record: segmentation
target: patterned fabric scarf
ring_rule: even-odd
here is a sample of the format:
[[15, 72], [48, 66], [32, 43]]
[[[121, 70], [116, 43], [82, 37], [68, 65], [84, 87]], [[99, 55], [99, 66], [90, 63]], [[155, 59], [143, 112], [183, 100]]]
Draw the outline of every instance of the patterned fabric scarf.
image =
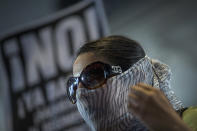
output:
[[148, 129], [139, 121], [135, 118], [133, 114], [128, 111], [127, 107], [127, 103], [128, 93], [131, 86], [135, 85], [140, 82], [146, 83], [162, 90], [176, 110], [182, 108], [182, 103], [178, 100], [174, 94], [174, 92], [170, 90], [169, 84], [170, 78], [170, 72], [168, 66], [159, 62], [160, 61], [151, 60], [147, 57], [144, 57], [136, 63], [130, 68], [126, 71], [119, 75], [113, 77], [107, 80], [106, 84], [101, 87], [94, 90], [88, 90], [84, 88], [77, 88], [77, 106], [80, 113], [83, 118], [90, 127], [92, 131], [147, 131]]

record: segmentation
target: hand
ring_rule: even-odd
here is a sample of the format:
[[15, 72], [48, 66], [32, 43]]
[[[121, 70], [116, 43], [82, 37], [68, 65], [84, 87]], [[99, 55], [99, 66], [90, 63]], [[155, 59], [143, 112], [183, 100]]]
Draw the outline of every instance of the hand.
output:
[[163, 93], [158, 89], [148, 85], [140, 83], [135, 86], [132, 87], [128, 96], [128, 109], [137, 117], [143, 122], [152, 130], [159, 131], [190, 131], [190, 130], [187, 126], [181, 119], [177, 113], [175, 111]]

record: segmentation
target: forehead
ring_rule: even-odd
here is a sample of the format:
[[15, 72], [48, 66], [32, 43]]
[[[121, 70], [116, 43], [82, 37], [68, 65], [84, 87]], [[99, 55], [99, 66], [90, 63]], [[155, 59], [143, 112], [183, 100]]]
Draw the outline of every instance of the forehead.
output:
[[89, 53], [84, 53], [78, 56], [75, 61], [73, 65], [73, 76], [75, 76], [75, 77], [79, 76], [83, 69], [88, 65], [97, 61], [102, 61], [100, 62], [108, 63], [102, 58], [98, 57], [93, 54], [95, 53], [87, 52]]

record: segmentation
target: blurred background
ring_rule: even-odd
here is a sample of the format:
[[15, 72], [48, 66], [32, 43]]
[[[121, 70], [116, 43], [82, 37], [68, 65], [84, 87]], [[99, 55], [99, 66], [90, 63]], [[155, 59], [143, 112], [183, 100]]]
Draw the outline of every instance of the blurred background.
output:
[[[103, 3], [110, 33], [109, 34], [123, 35], [138, 41], [144, 48], [148, 56], [162, 61], [170, 66], [173, 74], [172, 77], [171, 85], [176, 94], [183, 102], [185, 106], [197, 105], [197, 88], [196, 84], [197, 78], [197, 66], [196, 68], [197, 60], [196, 61], [197, 53], [197, 43], [196, 45], [197, 37], [197, 0], [123, 0], [103, 0]], [[8, 0], [0, 0], [0, 36], [4, 35], [4, 33], [27, 24], [51, 15], [80, 1], [81, 0], [22, 0], [18, 1]], [[0, 87], [0, 130], [5, 131], [4, 122], [3, 112], [2, 87]]]

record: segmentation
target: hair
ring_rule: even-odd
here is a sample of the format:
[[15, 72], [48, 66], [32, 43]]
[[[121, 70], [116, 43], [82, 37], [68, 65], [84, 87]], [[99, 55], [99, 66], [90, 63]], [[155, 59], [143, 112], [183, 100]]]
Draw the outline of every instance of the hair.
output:
[[82, 55], [80, 54], [91, 52], [98, 56], [100, 56], [104, 58], [106, 60], [115, 65], [119, 65], [122, 69], [124, 71], [126, 70], [139, 60], [144, 57], [145, 57], [145, 52], [139, 43], [135, 41], [125, 37], [121, 36], [109, 36], [97, 40], [95, 41], [89, 42], [83, 45], [78, 51], [77, 56]]

